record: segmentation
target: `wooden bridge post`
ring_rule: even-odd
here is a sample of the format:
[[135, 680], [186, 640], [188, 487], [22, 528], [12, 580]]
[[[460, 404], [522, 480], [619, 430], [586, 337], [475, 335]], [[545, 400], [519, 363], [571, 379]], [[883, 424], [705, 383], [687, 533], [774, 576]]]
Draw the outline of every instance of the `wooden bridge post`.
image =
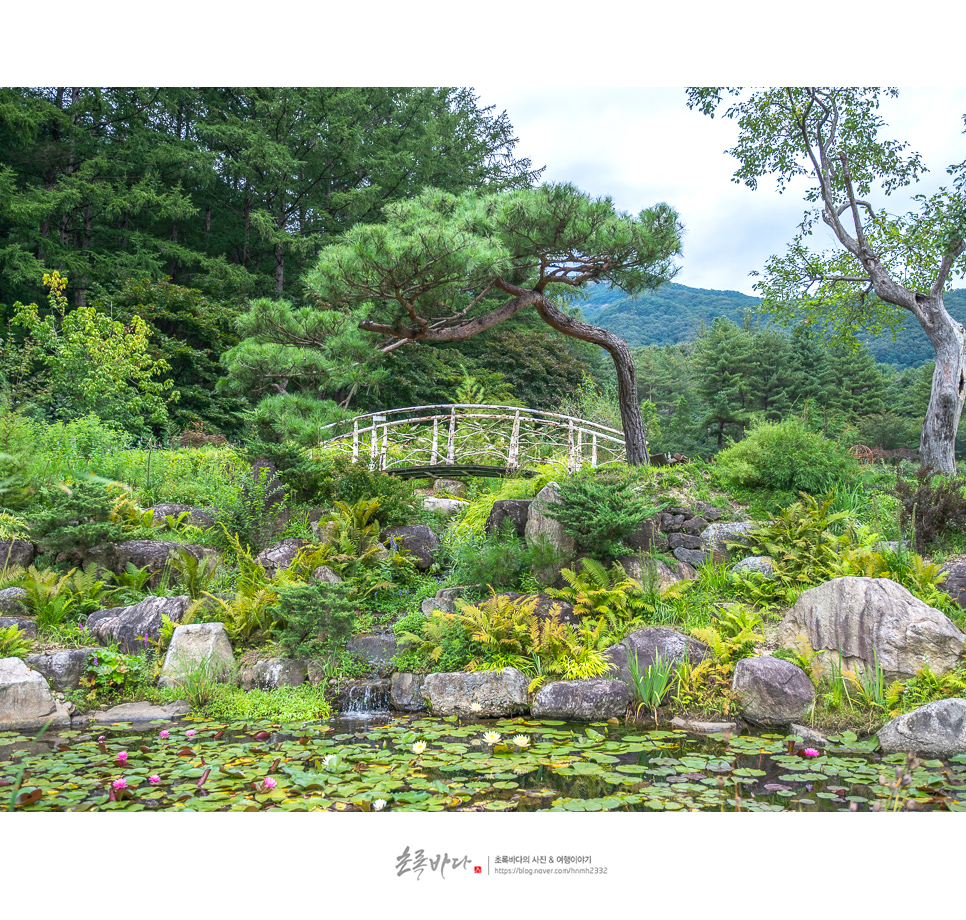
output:
[[357, 462], [359, 455], [359, 426], [358, 419], [354, 419], [352, 455], [353, 462]]
[[451, 411], [447, 450], [447, 465], [455, 465], [455, 443], [456, 421], [456, 409], [454, 405]]
[[520, 416], [520, 413], [518, 410], [515, 414], [511, 436], [508, 457], [508, 468], [514, 469], [519, 466]]
[[388, 431], [389, 427], [387, 423], [383, 427], [383, 434], [381, 455], [380, 470], [386, 470], [388, 463]]
[[438, 449], [439, 429], [439, 421], [438, 417], [434, 417], [433, 422], [433, 433], [430, 465], [435, 467], [438, 463], [439, 453]]
[[378, 450], [378, 434], [375, 419], [373, 419], [371, 431], [370, 446], [370, 459], [369, 468], [371, 472], [376, 469], [377, 456]]
[[592, 433], [592, 457], [591, 462], [592, 468], [596, 468], [597, 464], [597, 437], [596, 433]]
[[583, 429], [577, 429], [576, 452], [575, 466], [578, 471], [582, 464]]
[[574, 462], [575, 458], [574, 428], [572, 420], [568, 424], [568, 472], [573, 474], [575, 470]]

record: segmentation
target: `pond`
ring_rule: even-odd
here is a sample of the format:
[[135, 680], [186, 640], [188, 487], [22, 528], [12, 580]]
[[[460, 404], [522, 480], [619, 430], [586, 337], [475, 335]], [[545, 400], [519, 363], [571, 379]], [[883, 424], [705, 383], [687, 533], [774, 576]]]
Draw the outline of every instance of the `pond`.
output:
[[646, 730], [633, 726], [510, 719], [473, 722], [417, 715], [298, 724], [224, 724], [189, 718], [176, 722], [115, 725], [40, 737], [9, 732], [0, 733], [0, 807], [26, 811], [178, 810], [183, 811], [518, 811], [777, 811], [966, 810], [966, 754], [942, 761], [874, 753], [875, 739], [861, 740], [849, 731], [833, 737], [822, 752], [805, 747], [785, 734], [698, 737], [667, 727]]

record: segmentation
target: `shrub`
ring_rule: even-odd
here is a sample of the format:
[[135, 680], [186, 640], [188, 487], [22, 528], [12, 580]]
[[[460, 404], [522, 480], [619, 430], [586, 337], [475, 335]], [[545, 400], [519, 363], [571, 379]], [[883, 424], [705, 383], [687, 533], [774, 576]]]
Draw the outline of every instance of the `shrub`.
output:
[[819, 494], [829, 491], [847, 476], [858, 472], [858, 463], [843, 448], [819, 434], [811, 432], [798, 419], [790, 419], [777, 423], [761, 423], [743, 440], [719, 453], [715, 463], [718, 476], [727, 487], [764, 490], [774, 493], [772, 504], [782, 506], [794, 501], [797, 493]]
[[900, 511], [900, 524], [904, 533], [912, 530], [913, 545], [917, 553], [923, 554], [929, 546], [941, 540], [950, 530], [966, 528], [966, 498], [963, 481], [954, 477], [937, 474], [927, 468], [920, 468], [916, 473], [914, 483], [906, 481], [897, 473], [895, 494], [901, 504]]
[[344, 583], [328, 583], [312, 581], [278, 589], [277, 615], [281, 624], [276, 634], [277, 641], [289, 657], [312, 657], [344, 643], [352, 634], [356, 616], [356, 604], [350, 599], [351, 587]]
[[635, 487], [641, 479], [641, 473], [627, 467], [583, 471], [560, 485], [559, 492], [560, 502], [549, 507], [547, 512], [562, 524], [566, 532], [576, 540], [578, 550], [601, 559], [612, 559], [631, 552], [622, 542], [664, 506], [654, 506], [647, 498], [636, 495]]

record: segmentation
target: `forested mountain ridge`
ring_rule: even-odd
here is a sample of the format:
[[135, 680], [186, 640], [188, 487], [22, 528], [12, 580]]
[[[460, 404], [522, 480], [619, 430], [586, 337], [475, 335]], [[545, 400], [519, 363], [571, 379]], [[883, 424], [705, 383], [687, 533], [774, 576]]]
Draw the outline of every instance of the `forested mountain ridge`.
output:
[[[675, 344], [695, 339], [703, 326], [709, 326], [716, 317], [725, 317], [741, 324], [745, 311], [753, 311], [760, 302], [759, 298], [737, 292], [694, 288], [674, 283], [669, 283], [654, 291], [632, 297], [603, 283], [589, 288], [587, 300], [578, 304], [587, 320], [624, 338], [631, 346]], [[862, 337], [876, 361], [890, 364], [901, 370], [922, 365], [934, 358], [933, 347], [917, 322], [910, 316], [903, 320], [894, 342], [887, 333], [877, 338]], [[947, 292], [946, 305], [951, 315], [966, 325], [966, 288]]]

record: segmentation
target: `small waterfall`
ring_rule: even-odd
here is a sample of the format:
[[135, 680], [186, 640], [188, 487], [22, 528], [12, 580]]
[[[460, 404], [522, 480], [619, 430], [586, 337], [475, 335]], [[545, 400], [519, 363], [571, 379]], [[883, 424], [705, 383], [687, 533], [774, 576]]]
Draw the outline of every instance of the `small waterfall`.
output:
[[343, 718], [364, 718], [388, 712], [391, 682], [387, 680], [357, 680], [348, 682], [340, 688], [333, 701], [333, 707]]

